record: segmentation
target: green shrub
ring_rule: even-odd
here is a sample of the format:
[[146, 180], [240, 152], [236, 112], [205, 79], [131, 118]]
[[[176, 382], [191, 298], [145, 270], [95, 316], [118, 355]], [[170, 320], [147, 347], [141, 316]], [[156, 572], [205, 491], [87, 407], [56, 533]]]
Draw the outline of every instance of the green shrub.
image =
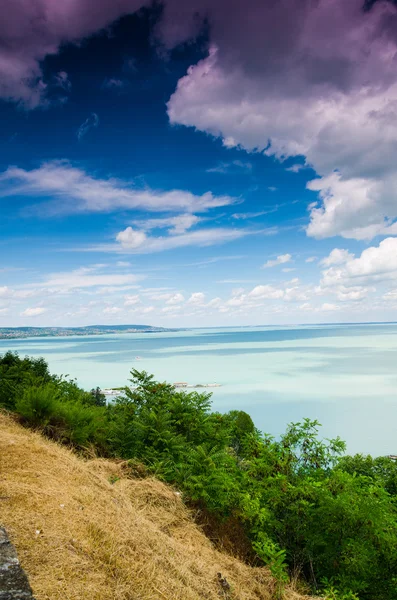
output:
[[21, 397], [16, 401], [15, 410], [25, 419], [27, 423], [33, 427], [40, 427], [44, 430], [50, 422], [51, 418], [56, 414], [59, 404], [58, 402], [59, 396], [57, 389], [53, 384], [46, 384], [41, 387], [35, 386], [29, 387], [24, 390]]

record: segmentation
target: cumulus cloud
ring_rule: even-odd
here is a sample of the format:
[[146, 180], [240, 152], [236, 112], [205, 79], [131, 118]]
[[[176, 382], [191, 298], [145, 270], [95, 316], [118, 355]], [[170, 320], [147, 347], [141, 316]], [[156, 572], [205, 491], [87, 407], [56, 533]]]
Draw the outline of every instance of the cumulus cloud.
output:
[[158, 191], [147, 189], [140, 189], [128, 182], [113, 178], [104, 179], [92, 177], [83, 170], [72, 166], [68, 161], [51, 161], [42, 164], [38, 169], [26, 170], [16, 167], [10, 167], [0, 175], [0, 197], [11, 197], [22, 194], [34, 197], [48, 197], [57, 199], [40, 206], [40, 210], [48, 215], [67, 214], [78, 212], [110, 212], [119, 209], [145, 209], [149, 211], [178, 211], [182, 210], [197, 211], [205, 211], [209, 209], [233, 204], [236, 200], [228, 196], [214, 196], [210, 191], [200, 196], [182, 190]]
[[26, 317], [33, 317], [38, 316], [46, 312], [47, 310], [46, 308], [42, 307], [34, 307], [30, 308], [26, 308], [22, 313], [21, 311], [21, 316]]
[[146, 234], [142, 231], [132, 229], [130, 226], [125, 229], [117, 234], [116, 239], [120, 244], [122, 248], [129, 249], [134, 249], [139, 247], [145, 242], [147, 238]]
[[373, 237], [385, 231], [397, 216], [396, 178], [397, 170], [394, 158], [397, 148], [397, 86], [395, 76], [396, 37], [393, 33], [397, 18], [396, 7], [387, 2], [375, 2], [370, 10], [364, 10], [362, 0], [320, 0], [314, 3], [307, 0], [281, 0], [277, 2], [235, 1], [230, 11], [226, 1], [194, 0], [178, 14], [177, 0], [169, 0], [166, 5], [168, 20], [159, 26], [165, 44], [169, 47], [196, 34], [198, 15], [207, 18], [212, 45], [208, 57], [190, 67], [167, 104], [170, 122], [194, 127], [221, 138], [226, 147], [241, 147], [250, 152], [261, 151], [280, 160], [300, 156], [322, 177], [308, 186], [320, 195], [321, 207], [313, 208], [307, 234], [318, 238], [339, 235], [360, 239]]
[[181, 304], [179, 303], [184, 302], [185, 298], [184, 297], [181, 293], [175, 293], [177, 294], [173, 294], [170, 298], [169, 297], [166, 303], [170, 305]]
[[343, 249], [336, 248], [331, 251], [328, 257], [326, 257], [320, 261], [320, 265], [327, 267], [333, 265], [337, 265], [344, 264], [355, 256], [347, 250]]
[[278, 299], [284, 297], [284, 291], [280, 289], [275, 288], [271, 285], [258, 285], [251, 290], [248, 295], [249, 298], [260, 299]]
[[284, 264], [290, 262], [292, 258], [291, 254], [286, 254], [282, 255], [278, 255], [276, 259], [272, 260], [268, 260], [262, 267], [263, 269], [267, 268], [271, 268], [281, 264]]
[[326, 288], [342, 286], [349, 287], [370, 285], [375, 283], [397, 279], [397, 238], [386, 238], [377, 246], [370, 247], [364, 250], [359, 258], [351, 257], [343, 265], [337, 266], [332, 266], [324, 271], [321, 285]]
[[205, 300], [205, 294], [201, 292], [195, 292], [197, 293], [192, 293], [189, 299], [188, 300], [188, 304], [195, 305], [203, 305]]

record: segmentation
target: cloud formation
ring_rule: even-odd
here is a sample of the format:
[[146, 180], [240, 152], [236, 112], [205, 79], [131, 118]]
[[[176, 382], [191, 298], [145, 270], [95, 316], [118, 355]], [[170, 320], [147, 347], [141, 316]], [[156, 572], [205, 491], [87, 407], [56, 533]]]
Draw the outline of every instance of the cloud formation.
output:
[[56, 54], [62, 44], [72, 43], [77, 44], [85, 38], [106, 27], [124, 14], [132, 13], [144, 6], [150, 4], [150, 0], [101, 0], [97, 2], [90, 0], [69, 1], [49, 0], [3, 0], [2, 5], [2, 18], [0, 24], [0, 38], [2, 42], [0, 50], [0, 98], [20, 103], [28, 110], [47, 105], [50, 82], [44, 80], [42, 62], [46, 56]]
[[265, 263], [264, 263], [262, 267], [263, 269], [267, 268], [271, 268], [281, 264], [284, 264], [290, 262], [292, 258], [291, 254], [286, 254], [277, 256], [277, 258], [273, 260], [269, 260]]
[[[149, 211], [196, 211], [201, 212], [214, 208], [233, 204], [236, 200], [228, 196], [214, 196], [210, 191], [200, 196], [195, 195], [188, 191], [181, 190], [159, 191], [139, 188], [128, 182], [113, 178], [97, 178], [76, 167], [72, 166], [68, 161], [51, 161], [42, 164], [38, 169], [27, 170], [13, 166], [0, 174], [0, 197], [10, 197], [22, 194], [37, 198], [48, 197], [53, 198], [44, 205], [40, 204], [40, 210], [49, 216], [53, 215], [83, 212], [109, 212], [119, 209], [145, 209]], [[177, 221], [173, 227], [179, 227]]]
[[342, 285], [346, 287], [369, 285], [376, 283], [393, 280], [397, 280], [397, 238], [385, 238], [378, 246], [373, 246], [365, 249], [357, 259], [354, 255], [345, 256], [344, 264], [333, 266], [323, 272], [322, 286], [330, 288], [332, 287], [336, 288]]
[[201, 247], [213, 245], [236, 240], [253, 233], [253, 232], [247, 229], [233, 229], [223, 228], [201, 229], [176, 235], [163, 236], [157, 237], [147, 236], [144, 232], [128, 227], [117, 234], [116, 239], [119, 244], [96, 246], [98, 247], [87, 249], [108, 252], [151, 253], [191, 246], [197, 246]]
[[42, 307], [31, 307], [33, 308], [28, 308], [21, 312], [21, 316], [26, 317], [33, 317], [38, 316], [46, 312], [47, 310], [46, 308]]
[[308, 235], [319, 238], [337, 235], [366, 240], [381, 234], [396, 234], [389, 229], [397, 215], [397, 170], [394, 158], [397, 148], [397, 87], [395, 71], [397, 51], [395, 31], [397, 20], [397, 9], [391, 2], [377, 1], [370, 10], [364, 10], [362, 0], [319, 0], [315, 3], [308, 0], [282, 0], [278, 2], [234, 1], [232, 10], [226, 1], [194, 0], [180, 14], [177, 0], [168, 0], [166, 4], [167, 19], [158, 27], [164, 42], [169, 48], [197, 33], [197, 14], [208, 20], [212, 46], [208, 57], [191, 67], [168, 102], [168, 112], [171, 123], [191, 126], [221, 138], [226, 147], [241, 147], [250, 152], [259, 151], [283, 161], [287, 157], [304, 157], [306, 165], [312, 166], [322, 178], [309, 184], [309, 188], [319, 193], [321, 205], [312, 209]]
[[[292, 165], [288, 170], [297, 171], [304, 165], [311, 165], [320, 177], [308, 185], [319, 196], [320, 205], [312, 208], [307, 234], [320, 239], [336, 235], [357, 239], [370, 239], [378, 235], [395, 235], [397, 214], [397, 169], [394, 158], [397, 150], [396, 7], [391, 1], [379, 0], [365, 11], [363, 0], [284, 0], [274, 1], [244, 0], [194, 0], [184, 4], [177, 0], [163, 0], [164, 10], [152, 37], [167, 50], [197, 37], [207, 22], [210, 39], [209, 56], [187, 70], [167, 104], [171, 123], [191, 126], [221, 138], [226, 148], [239, 146], [250, 152], [259, 151], [283, 161], [286, 157], [303, 157], [303, 162]], [[108, 26], [122, 15], [130, 14], [150, 4], [149, 0], [102, 0], [92, 9], [92, 0], [62, 3], [55, 0], [5, 0], [0, 35], [3, 42], [0, 52], [0, 97], [21, 103], [29, 109], [46, 104], [50, 85], [56, 85], [68, 93], [71, 84], [63, 70], [45, 82], [41, 63], [46, 56], [57, 53], [62, 44], [78, 42]], [[79, 139], [98, 122], [94, 113], [79, 130]], [[249, 162], [234, 161], [233, 167], [249, 169]], [[119, 87], [120, 80], [113, 79], [109, 85]], [[213, 169], [224, 173], [225, 164]], [[188, 209], [184, 201], [178, 207]]]

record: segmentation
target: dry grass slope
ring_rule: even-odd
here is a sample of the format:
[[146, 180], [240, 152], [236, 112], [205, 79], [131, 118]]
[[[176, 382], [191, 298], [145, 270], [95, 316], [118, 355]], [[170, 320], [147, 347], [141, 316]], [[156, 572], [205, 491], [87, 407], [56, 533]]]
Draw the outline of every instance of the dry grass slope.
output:
[[[122, 463], [100, 460], [84, 461], [68, 450], [42, 438], [39, 434], [24, 429], [7, 416], [0, 413], [0, 525], [4, 525], [17, 549], [23, 568], [27, 571], [36, 600], [189, 600], [225, 598], [231, 600], [270, 600], [274, 593], [274, 583], [266, 568], [252, 568], [233, 558], [216, 550], [194, 523], [182, 502], [172, 489], [154, 479], [134, 480], [126, 477]], [[231, 585], [231, 592], [223, 591], [217, 580], [217, 572], [221, 572]], [[292, 590], [286, 593], [287, 600], [298, 600], [303, 598]]]

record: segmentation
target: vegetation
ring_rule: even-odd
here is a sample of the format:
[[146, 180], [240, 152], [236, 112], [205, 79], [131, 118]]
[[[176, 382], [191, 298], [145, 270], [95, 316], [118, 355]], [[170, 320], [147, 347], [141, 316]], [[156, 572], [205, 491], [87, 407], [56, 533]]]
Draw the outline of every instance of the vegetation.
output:
[[313, 592], [325, 595], [331, 600], [395, 600], [397, 584], [397, 465], [392, 459], [345, 455], [345, 444], [339, 439], [323, 441], [319, 437], [319, 423], [307, 419], [288, 426], [285, 434], [277, 440], [258, 431], [247, 414], [242, 411], [232, 411], [226, 414], [212, 412], [210, 394], [177, 390], [169, 384], [157, 382], [145, 372], [131, 371], [131, 384], [115, 402], [105, 407], [99, 393], [88, 393], [78, 388], [74, 381], [50, 375], [43, 359], [21, 358], [8, 352], [0, 360], [0, 405], [19, 414], [23, 422], [41, 430], [48, 436], [81, 450], [91, 446], [102, 456], [127, 459], [133, 468], [143, 462], [147, 471], [179, 488], [186, 502], [206, 512], [222, 524], [238, 523], [250, 543], [257, 562], [267, 563], [278, 582], [278, 594], [280, 598], [289, 577], [303, 579]]

